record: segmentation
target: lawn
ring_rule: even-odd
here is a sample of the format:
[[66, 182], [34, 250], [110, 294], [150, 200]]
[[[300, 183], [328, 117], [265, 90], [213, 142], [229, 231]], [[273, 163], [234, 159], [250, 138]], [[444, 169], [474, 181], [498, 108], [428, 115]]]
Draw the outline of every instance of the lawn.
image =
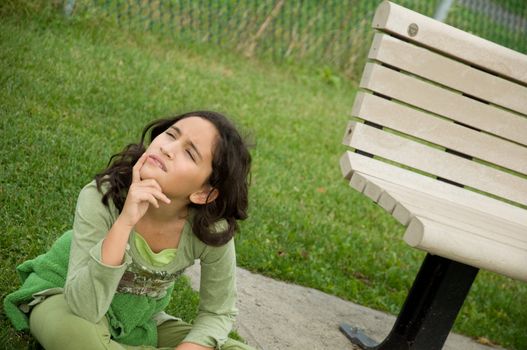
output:
[[[236, 239], [239, 266], [276, 278], [316, 288], [366, 306], [397, 314], [425, 254], [407, 247], [402, 240], [403, 228], [381, 209], [349, 188], [341, 176], [337, 160], [345, 149], [340, 143], [349, 115], [356, 88], [352, 82], [318, 67], [276, 66], [266, 61], [251, 60], [214, 48], [186, 43], [181, 45], [175, 40], [155, 34], [123, 32], [111, 22], [90, 14], [65, 20], [53, 8], [32, 3], [23, 6], [9, 0], [0, 6], [0, 187], [0, 221], [4, 230], [0, 240], [0, 298], [17, 288], [16, 265], [45, 251], [60, 234], [71, 227], [77, 193], [97, 172], [104, 168], [109, 158], [126, 144], [138, 140], [143, 126], [152, 119], [184, 111], [205, 108], [227, 113], [254, 140], [250, 218], [243, 223]], [[477, 338], [485, 338], [510, 349], [527, 349], [527, 314], [524, 303], [527, 298], [527, 284], [481, 271], [456, 322], [455, 331]], [[181, 281], [184, 298], [175, 298], [170, 310], [192, 319], [197, 300], [185, 281]], [[0, 341], [8, 348], [25, 348], [30, 339], [15, 333], [1, 314]]]

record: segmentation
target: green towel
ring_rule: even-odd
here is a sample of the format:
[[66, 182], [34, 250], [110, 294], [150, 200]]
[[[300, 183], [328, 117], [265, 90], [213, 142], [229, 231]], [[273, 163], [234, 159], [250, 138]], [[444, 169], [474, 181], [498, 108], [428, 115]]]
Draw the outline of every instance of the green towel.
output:
[[[47, 289], [64, 287], [67, 273], [70, 247], [72, 238], [72, 230], [65, 233], [56, 241], [48, 252], [39, 256], [34, 259], [26, 261], [16, 268], [22, 283], [22, 287], [5, 297], [4, 302], [5, 313], [18, 331], [29, 329], [28, 317], [18, 306], [29, 303], [33, 298], [33, 294]], [[151, 318], [156, 314], [165, 309], [169, 302], [173, 289], [173, 285], [167, 292], [165, 297], [157, 300], [149, 297], [122, 293], [116, 293], [107, 314], [112, 336], [117, 342], [129, 345], [144, 345], [157, 346], [157, 323]]]

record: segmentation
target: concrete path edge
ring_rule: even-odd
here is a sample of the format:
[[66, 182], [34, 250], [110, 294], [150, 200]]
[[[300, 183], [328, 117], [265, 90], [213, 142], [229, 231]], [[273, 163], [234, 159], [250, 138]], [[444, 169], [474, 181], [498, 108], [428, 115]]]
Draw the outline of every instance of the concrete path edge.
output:
[[[237, 332], [252, 346], [262, 350], [301, 349], [325, 350], [330, 349], [357, 349], [338, 329], [339, 323], [346, 322], [362, 329], [374, 340], [380, 341], [388, 334], [395, 320], [394, 316], [368, 308], [316, 290], [280, 281], [245, 270], [237, 267], [238, 306], [239, 312], [236, 327]], [[444, 349], [449, 350], [491, 350], [504, 348], [482, 345], [467, 337], [451, 333], [447, 339]], [[190, 278], [192, 287], [197, 290], [199, 286], [199, 262], [185, 272]]]

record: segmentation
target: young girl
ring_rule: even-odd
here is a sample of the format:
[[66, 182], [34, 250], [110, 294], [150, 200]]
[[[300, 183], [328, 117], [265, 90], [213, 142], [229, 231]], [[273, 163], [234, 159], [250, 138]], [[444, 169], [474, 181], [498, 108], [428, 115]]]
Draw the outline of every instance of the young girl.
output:
[[[244, 142], [232, 124], [221, 113], [197, 111], [153, 122], [145, 127], [139, 144], [130, 144], [120, 153], [112, 156], [111, 165], [80, 191], [72, 230], [64, 234], [47, 253], [20, 265], [17, 269], [24, 282], [23, 287], [4, 298], [5, 311], [17, 329], [28, 329], [45, 349], [135, 349], [168, 348], [180, 350], [229, 349], [250, 349], [245, 344], [227, 338], [236, 315], [235, 256], [233, 236], [237, 228], [237, 220], [245, 220], [248, 201], [248, 176], [251, 158]], [[163, 312], [173, 291], [175, 279], [198, 258], [201, 266], [200, 301], [198, 314], [192, 326]], [[149, 131], [151, 141], [145, 151], [144, 140]]]

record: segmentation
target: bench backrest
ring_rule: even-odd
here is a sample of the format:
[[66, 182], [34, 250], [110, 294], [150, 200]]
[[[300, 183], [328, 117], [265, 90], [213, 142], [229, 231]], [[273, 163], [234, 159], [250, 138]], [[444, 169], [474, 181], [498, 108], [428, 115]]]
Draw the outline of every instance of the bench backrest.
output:
[[519, 207], [527, 208], [527, 56], [386, 1], [379, 6], [374, 18], [374, 28], [378, 29], [368, 56], [370, 60], [366, 65], [352, 112], [358, 120], [350, 122], [345, 137], [345, 143], [362, 153], [389, 161], [431, 176], [508, 202]]

